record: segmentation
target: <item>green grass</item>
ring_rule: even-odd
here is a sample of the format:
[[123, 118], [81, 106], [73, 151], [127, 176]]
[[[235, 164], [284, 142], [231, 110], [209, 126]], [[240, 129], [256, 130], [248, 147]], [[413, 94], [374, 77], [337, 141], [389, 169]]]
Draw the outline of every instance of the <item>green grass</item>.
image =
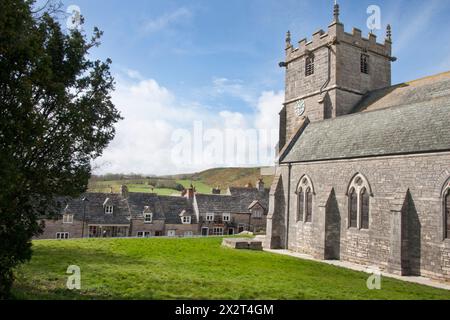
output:
[[199, 193], [206, 194], [210, 194], [212, 190], [212, 186], [210, 186], [206, 184], [201, 181], [181, 180], [179, 180], [176, 182], [184, 186], [186, 189], [190, 187], [191, 183], [193, 184], [196, 189], [197, 192]]
[[[382, 283], [382, 290], [368, 290], [366, 286], [367, 274], [348, 270], [320, 263], [292, 258], [264, 252], [240, 251], [220, 247], [221, 239], [217, 238], [185, 239], [95, 239], [60, 241], [34, 241], [34, 255], [31, 262], [22, 266], [16, 270], [17, 279], [13, 292], [17, 299], [252, 299], [450, 299], [450, 292], [429, 287], [383, 278]], [[70, 291], [64, 288], [68, 277], [65, 273], [69, 265], [78, 265], [81, 269], [82, 291]]]

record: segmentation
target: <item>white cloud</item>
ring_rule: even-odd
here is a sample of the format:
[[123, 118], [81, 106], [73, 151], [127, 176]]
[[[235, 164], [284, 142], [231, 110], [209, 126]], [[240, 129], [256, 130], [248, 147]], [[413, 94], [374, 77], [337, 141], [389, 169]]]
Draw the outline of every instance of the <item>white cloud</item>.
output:
[[[96, 174], [112, 173], [170, 174], [199, 171], [214, 166], [255, 165], [267, 165], [273, 163], [273, 157], [266, 153], [272, 150], [276, 141], [267, 138], [270, 134], [277, 133], [278, 121], [278, 115], [283, 97], [282, 93], [268, 92], [263, 92], [255, 103], [256, 107], [253, 113], [247, 114], [225, 110], [214, 111], [196, 102], [192, 103], [185, 103], [166, 88], [160, 85], [153, 79], [145, 79], [136, 71], [123, 69], [122, 74], [116, 77], [116, 91], [112, 94], [113, 101], [121, 112], [124, 119], [117, 124], [117, 132], [116, 136], [101, 158], [96, 160], [94, 164]], [[242, 154], [224, 155], [216, 156], [217, 161], [213, 163], [208, 159], [212, 151], [226, 150], [226, 137], [229, 132], [238, 133], [237, 140], [242, 140], [239, 134], [241, 129], [256, 132], [263, 130], [267, 133], [255, 140], [250, 134], [249, 143], [254, 145], [253, 149], [241, 150], [237, 147], [233, 152]], [[174, 150], [180, 142], [172, 140], [175, 135], [188, 138], [183, 143], [191, 143], [190, 152], [174, 158]], [[240, 163], [235, 159], [244, 159], [243, 154], [254, 156], [255, 147], [259, 155], [252, 163]], [[199, 143], [195, 139], [194, 128], [201, 122], [203, 140]]]
[[176, 24], [181, 23], [191, 18], [193, 14], [190, 10], [184, 7], [182, 7], [170, 13], [165, 14], [155, 19], [151, 20], [145, 22], [142, 28], [145, 33], [151, 33], [166, 29], [172, 25]]
[[254, 103], [255, 99], [254, 95], [252, 94], [251, 90], [243, 85], [243, 81], [238, 79], [231, 80], [226, 78], [213, 78], [213, 95], [219, 96], [220, 95], [228, 95], [242, 100], [249, 104]]

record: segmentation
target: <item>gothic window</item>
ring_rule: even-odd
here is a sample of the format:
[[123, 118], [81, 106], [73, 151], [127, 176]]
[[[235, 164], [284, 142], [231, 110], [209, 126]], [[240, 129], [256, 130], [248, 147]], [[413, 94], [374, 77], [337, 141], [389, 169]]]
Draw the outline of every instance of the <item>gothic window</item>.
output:
[[357, 193], [356, 193], [354, 188], [352, 188], [349, 195], [349, 216], [350, 222], [349, 226], [352, 228], [357, 228], [357, 218], [358, 212], [357, 208], [358, 198]]
[[369, 229], [370, 225], [370, 205], [371, 189], [369, 184], [366, 178], [362, 174], [357, 174], [349, 185], [348, 198], [349, 220], [348, 224], [349, 228], [365, 229]]
[[304, 211], [304, 196], [305, 196], [302, 188], [300, 188], [298, 194], [298, 200], [297, 217], [297, 221], [303, 221]]
[[369, 74], [369, 56], [366, 54], [361, 54], [361, 72], [365, 74]]
[[366, 189], [367, 188], [363, 188], [361, 191], [360, 197], [361, 201], [361, 229], [369, 229], [369, 204], [370, 198], [369, 194]]
[[312, 222], [313, 206], [313, 199], [314, 191], [312, 183], [308, 176], [304, 176], [300, 181], [297, 188], [297, 222]]
[[311, 188], [308, 188], [306, 191], [306, 217], [305, 222], [312, 222], [312, 193]]
[[450, 182], [448, 186], [446, 189], [443, 194], [444, 195], [443, 199], [444, 203], [443, 204], [444, 210], [445, 230], [445, 238], [450, 238]]
[[306, 58], [305, 72], [305, 76], [307, 77], [314, 74], [314, 57], [312, 56], [310, 56]]

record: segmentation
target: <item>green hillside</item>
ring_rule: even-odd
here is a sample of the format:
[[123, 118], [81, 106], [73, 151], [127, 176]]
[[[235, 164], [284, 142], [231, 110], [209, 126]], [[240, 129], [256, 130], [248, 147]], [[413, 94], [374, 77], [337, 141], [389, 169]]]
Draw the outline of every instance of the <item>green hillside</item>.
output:
[[[95, 239], [56, 241], [37, 241], [33, 242], [34, 254], [31, 261], [15, 270], [16, 280], [13, 292], [16, 299], [206, 299], [239, 299], [262, 300], [271, 299], [402, 299], [450, 299], [450, 291], [442, 290], [383, 277], [380, 290], [369, 290], [366, 285], [368, 274], [349, 270], [322, 263], [303, 260], [271, 253], [229, 249], [221, 247], [222, 238], [202, 238], [180, 239], [157, 238], [153, 239]], [[70, 291], [65, 287], [68, 279], [67, 268], [72, 265], [79, 266], [81, 273], [81, 290]]]
[[94, 177], [90, 180], [89, 187], [89, 192], [100, 192], [107, 193], [112, 190], [115, 193], [120, 192], [121, 185], [126, 185], [130, 192], [156, 193], [162, 195], [179, 195], [183, 188], [188, 188], [192, 183], [198, 192], [207, 194], [211, 193], [212, 188], [218, 187], [224, 191], [229, 187], [234, 186], [242, 187], [250, 183], [254, 186], [259, 178], [263, 178], [267, 188], [269, 188], [273, 180], [273, 176], [261, 176], [261, 168], [219, 168], [207, 170], [199, 173], [159, 177], [147, 177], [135, 175], [130, 177], [125, 175], [112, 175], [101, 177]]

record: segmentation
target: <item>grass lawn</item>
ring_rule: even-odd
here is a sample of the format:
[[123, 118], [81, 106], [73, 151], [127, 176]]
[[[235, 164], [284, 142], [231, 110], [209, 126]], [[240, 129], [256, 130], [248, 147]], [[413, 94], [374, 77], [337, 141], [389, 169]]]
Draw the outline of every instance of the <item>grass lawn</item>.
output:
[[190, 187], [192, 181], [192, 183], [198, 193], [207, 194], [211, 194], [212, 186], [210, 186], [200, 181], [183, 180], [179, 180], [176, 182], [182, 185], [187, 189]]
[[[383, 278], [381, 290], [368, 290], [366, 286], [367, 274], [344, 269], [325, 264], [262, 252], [238, 251], [221, 247], [221, 238], [184, 239], [95, 239], [60, 241], [34, 241], [34, 256], [31, 262], [18, 268], [16, 272], [17, 279], [13, 292], [17, 299], [252, 299], [450, 299], [450, 292], [429, 287]], [[82, 291], [71, 291], [64, 288], [67, 280], [66, 270], [69, 265], [78, 265], [81, 269]]]

